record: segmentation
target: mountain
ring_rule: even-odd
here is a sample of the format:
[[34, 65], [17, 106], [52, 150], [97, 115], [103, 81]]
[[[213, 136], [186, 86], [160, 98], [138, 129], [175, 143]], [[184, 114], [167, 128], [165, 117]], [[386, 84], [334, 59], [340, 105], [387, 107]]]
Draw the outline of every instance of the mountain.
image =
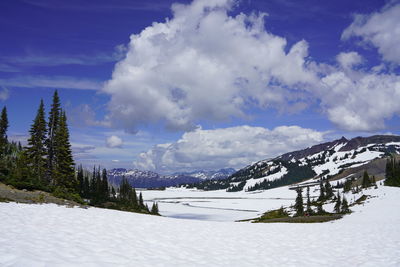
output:
[[231, 175], [236, 171], [231, 168], [223, 169], [216, 171], [201, 171], [185, 172], [175, 173], [171, 175], [160, 175], [157, 173], [150, 171], [143, 171], [135, 169], [129, 170], [122, 168], [117, 168], [108, 171], [108, 179], [110, 184], [117, 186], [119, 185], [123, 177], [126, 177], [131, 185], [137, 188], [156, 188], [163, 187], [176, 186], [182, 184], [189, 184], [198, 183], [204, 180], [214, 180], [225, 179]]
[[272, 159], [262, 160], [241, 169], [224, 180], [218, 180], [204, 181], [194, 185], [187, 185], [188, 188], [194, 187], [205, 190], [212, 190], [225, 189], [228, 191], [248, 191], [263, 190], [296, 183], [311, 179], [328, 179], [331, 181], [361, 175], [365, 169], [372, 175], [383, 177], [385, 169], [386, 156], [400, 153], [400, 136], [386, 135], [376, 135], [369, 137], [357, 137], [349, 140], [344, 137], [334, 141], [320, 144], [304, 149], [287, 153]]

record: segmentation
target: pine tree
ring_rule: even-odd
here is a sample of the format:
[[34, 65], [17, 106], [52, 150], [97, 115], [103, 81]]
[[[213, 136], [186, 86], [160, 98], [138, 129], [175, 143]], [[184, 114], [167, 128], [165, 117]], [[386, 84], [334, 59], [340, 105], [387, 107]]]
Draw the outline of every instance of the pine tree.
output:
[[55, 177], [55, 168], [57, 164], [56, 161], [56, 147], [55, 140], [57, 130], [59, 127], [59, 122], [61, 111], [61, 107], [60, 100], [56, 89], [53, 96], [53, 101], [50, 112], [49, 116], [48, 127], [48, 138], [46, 143], [47, 147], [48, 154], [47, 163], [47, 177], [48, 181], [52, 184], [56, 184]]
[[9, 125], [8, 117], [7, 115], [7, 111], [6, 107], [3, 107], [0, 117], [0, 152], [2, 156], [5, 152], [6, 146], [8, 142], [7, 136], [7, 132]]
[[362, 182], [362, 188], [366, 188], [370, 187], [371, 183], [371, 181], [367, 171], [364, 171]]
[[296, 212], [295, 216], [302, 216], [304, 213], [303, 201], [302, 194], [302, 190], [303, 189], [299, 188], [295, 191], [297, 191], [297, 195], [294, 208], [295, 208]]
[[84, 176], [83, 169], [82, 165], [80, 165], [77, 170], [77, 191], [83, 198], [84, 196]]
[[46, 127], [45, 114], [43, 100], [41, 100], [36, 116], [30, 130], [30, 137], [28, 140], [27, 154], [30, 164], [31, 170], [33, 174], [37, 179], [40, 184], [45, 184], [46, 164], [47, 163], [46, 158], [47, 153], [46, 146], [46, 135], [47, 131]]
[[338, 191], [336, 203], [334, 207], [334, 211], [337, 213], [340, 213], [341, 211], [341, 198], [339, 193]]
[[312, 215], [313, 211], [311, 207], [310, 194], [310, 187], [307, 187], [307, 206], [306, 211], [308, 215]]
[[154, 202], [151, 209], [150, 213], [154, 215], [159, 215], [159, 213], [158, 204], [155, 202]]
[[105, 169], [103, 169], [102, 174], [102, 199], [103, 201], [107, 201], [109, 198], [109, 190], [107, 174], [107, 170]]
[[320, 195], [318, 199], [318, 201], [324, 201], [325, 199], [325, 187], [323, 185], [322, 180], [320, 183]]
[[61, 186], [65, 188], [71, 192], [76, 192], [76, 183], [74, 167], [74, 162], [70, 143], [69, 138], [69, 132], [67, 124], [67, 118], [65, 112], [61, 112], [59, 120], [59, 124], [56, 130], [54, 137], [54, 150], [55, 154], [53, 155], [56, 163], [55, 167], [56, 181], [56, 186]]
[[145, 207], [142, 194], [140, 191], [139, 198], [139, 207], [142, 209], [146, 208]]
[[343, 196], [341, 208], [341, 212], [344, 213], [349, 213], [350, 211], [348, 203], [346, 198], [344, 197], [346, 196]]
[[333, 190], [331, 184], [327, 181], [325, 184], [326, 199], [329, 199], [334, 196]]
[[322, 202], [317, 202], [317, 214], [320, 215], [325, 214], [326, 212], [323, 208]]

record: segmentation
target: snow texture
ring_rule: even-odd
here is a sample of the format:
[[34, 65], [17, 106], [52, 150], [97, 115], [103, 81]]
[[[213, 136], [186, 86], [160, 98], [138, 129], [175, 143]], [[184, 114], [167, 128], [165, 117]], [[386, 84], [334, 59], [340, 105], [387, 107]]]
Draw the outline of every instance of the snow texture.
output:
[[[400, 266], [400, 256], [398, 252], [400, 244], [400, 232], [398, 228], [400, 221], [400, 193], [398, 188], [381, 187], [364, 192], [370, 195], [380, 195], [370, 199], [365, 204], [352, 208], [355, 212], [338, 221], [319, 224], [259, 224], [203, 221], [176, 219], [94, 208], [85, 209], [77, 208], [68, 208], [49, 204], [43, 205], [36, 205], [9, 203], [0, 203], [0, 266], [164, 266], [335, 266]], [[265, 200], [266, 206], [269, 200]]]

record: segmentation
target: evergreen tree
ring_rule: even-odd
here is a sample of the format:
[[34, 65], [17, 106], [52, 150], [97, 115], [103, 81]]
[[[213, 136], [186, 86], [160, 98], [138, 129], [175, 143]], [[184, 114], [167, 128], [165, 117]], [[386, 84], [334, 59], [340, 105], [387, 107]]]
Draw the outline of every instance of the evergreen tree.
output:
[[367, 171], [364, 171], [362, 182], [362, 188], [366, 188], [370, 187], [371, 183], [371, 181]]
[[313, 211], [311, 207], [310, 194], [310, 187], [307, 187], [307, 206], [306, 211], [308, 215], [312, 215]]
[[317, 214], [320, 215], [325, 214], [326, 212], [323, 208], [322, 202], [317, 202]]
[[7, 136], [7, 132], [9, 125], [8, 117], [7, 115], [7, 111], [6, 107], [3, 107], [0, 117], [0, 152], [2, 156], [5, 152], [6, 146], [8, 142]]
[[56, 89], [53, 96], [53, 101], [50, 112], [49, 116], [48, 127], [48, 138], [46, 143], [47, 147], [48, 154], [47, 161], [47, 178], [50, 183], [54, 184], [56, 183], [55, 178], [55, 169], [57, 164], [56, 161], [56, 134], [58, 130], [61, 111], [61, 107], [60, 100]]
[[297, 195], [294, 208], [295, 208], [296, 212], [295, 216], [302, 216], [304, 213], [303, 201], [302, 194], [302, 190], [303, 189], [299, 188], [295, 191], [297, 191]]
[[145, 208], [145, 207], [142, 194], [140, 191], [139, 198], [139, 207], [143, 209]]
[[155, 202], [154, 202], [151, 209], [150, 213], [154, 215], [159, 215], [159, 213], [158, 204]]
[[46, 160], [47, 151], [46, 150], [46, 135], [47, 131], [46, 127], [45, 114], [43, 100], [41, 100], [36, 116], [30, 130], [30, 138], [28, 139], [27, 156], [29, 160], [32, 173], [37, 178], [37, 182], [41, 184], [45, 184]]
[[84, 189], [84, 176], [83, 169], [82, 165], [80, 165], [77, 170], [77, 191], [83, 198], [85, 194]]
[[340, 213], [341, 211], [341, 198], [339, 193], [338, 191], [336, 203], [334, 207], [334, 211], [337, 213]]
[[346, 196], [343, 196], [341, 208], [341, 212], [344, 213], [349, 213], [350, 211], [348, 203], [346, 198], [344, 197]]
[[56, 165], [55, 166], [56, 182], [56, 186], [61, 186], [65, 188], [71, 192], [76, 192], [76, 183], [74, 167], [74, 162], [70, 143], [69, 138], [69, 132], [67, 124], [67, 120], [65, 112], [61, 112], [59, 120], [59, 124], [56, 130], [54, 137], [54, 150], [55, 154], [53, 156], [55, 160]]
[[325, 187], [323, 185], [322, 180], [320, 183], [320, 195], [318, 199], [318, 201], [324, 201], [325, 199]]
[[333, 190], [331, 185], [327, 180], [325, 184], [326, 199], [329, 199], [334, 196]]
[[109, 189], [108, 182], [107, 173], [106, 169], [103, 169], [102, 174], [102, 199], [103, 201], [107, 201], [109, 198]]

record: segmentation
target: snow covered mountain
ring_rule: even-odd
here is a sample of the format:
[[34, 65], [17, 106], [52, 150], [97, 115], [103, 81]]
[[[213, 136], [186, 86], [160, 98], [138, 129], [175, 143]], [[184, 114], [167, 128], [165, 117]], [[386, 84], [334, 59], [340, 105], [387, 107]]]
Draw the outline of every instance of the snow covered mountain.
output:
[[337, 140], [313, 146], [305, 149], [284, 154], [273, 159], [259, 161], [240, 170], [233, 174], [225, 180], [213, 181], [204, 181], [194, 186], [200, 189], [209, 190], [225, 189], [228, 191], [246, 191], [263, 190], [300, 182], [310, 179], [323, 179], [336, 180], [342, 178], [359, 175], [366, 169], [370, 174], [382, 177], [384, 174], [385, 161], [384, 157], [392, 153], [400, 154], [400, 136], [380, 135], [368, 137], [358, 137], [348, 140], [343, 137]]
[[228, 177], [233, 174], [235, 170], [231, 168], [223, 169], [216, 171], [197, 171], [189, 172], [175, 173], [171, 175], [160, 175], [157, 173], [150, 171], [144, 171], [135, 169], [129, 170], [122, 168], [116, 168], [108, 171], [108, 179], [111, 184], [115, 185], [119, 185], [123, 177], [127, 178], [131, 185], [137, 188], [152, 188], [174, 186], [182, 184], [189, 184], [198, 183], [204, 180], [213, 180], [224, 179]]

